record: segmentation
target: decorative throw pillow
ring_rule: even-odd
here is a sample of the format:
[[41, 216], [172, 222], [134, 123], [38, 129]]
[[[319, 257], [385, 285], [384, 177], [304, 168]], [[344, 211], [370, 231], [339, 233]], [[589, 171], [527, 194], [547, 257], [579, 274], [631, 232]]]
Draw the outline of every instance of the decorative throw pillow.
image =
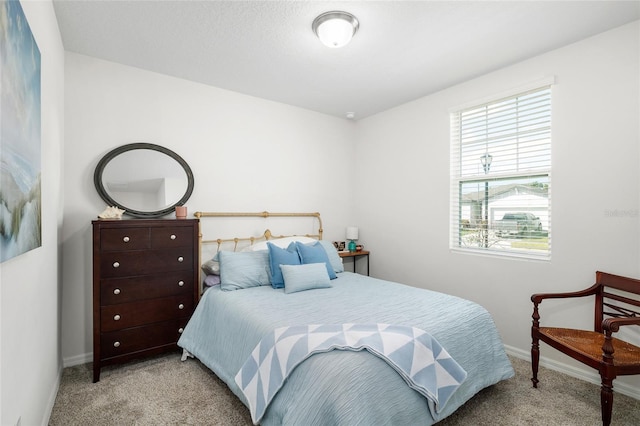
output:
[[212, 287], [220, 284], [221, 280], [219, 275], [207, 275], [205, 279], [204, 278], [204, 283], [206, 287]]
[[240, 252], [222, 251], [218, 254], [220, 266], [221, 289], [229, 291], [253, 287], [270, 285], [270, 277], [269, 256], [267, 250], [255, 252]]
[[333, 268], [336, 273], [344, 272], [344, 267], [342, 258], [339, 255], [336, 248], [331, 242], [324, 240], [317, 241], [322, 245], [326, 252], [329, 260]]
[[206, 275], [219, 275], [220, 273], [220, 268], [218, 254], [217, 252], [216, 255], [211, 259], [206, 261], [201, 265], [201, 269], [205, 274]]
[[291, 242], [286, 249], [281, 248], [271, 243], [267, 244], [269, 256], [270, 271], [270, 280], [273, 288], [283, 288], [285, 285], [280, 265], [300, 265], [301, 263], [295, 242]]
[[300, 258], [302, 264], [323, 263], [325, 264], [330, 279], [334, 279], [337, 278], [334, 269], [329, 260], [327, 253], [324, 248], [319, 242], [309, 245], [303, 244], [296, 241], [296, 245]]
[[325, 263], [310, 263], [312, 264], [294, 265], [281, 265], [280, 267], [284, 280], [284, 293], [291, 293], [313, 289], [326, 288], [330, 288], [331, 284]]

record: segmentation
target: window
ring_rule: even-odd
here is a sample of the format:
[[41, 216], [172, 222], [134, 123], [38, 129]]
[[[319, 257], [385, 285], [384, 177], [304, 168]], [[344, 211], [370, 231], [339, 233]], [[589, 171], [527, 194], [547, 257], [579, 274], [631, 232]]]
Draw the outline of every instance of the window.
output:
[[551, 86], [547, 85], [512, 96], [452, 112], [451, 119], [451, 248], [533, 258], [549, 258], [551, 252], [550, 229], [551, 221], [550, 196], [551, 146]]

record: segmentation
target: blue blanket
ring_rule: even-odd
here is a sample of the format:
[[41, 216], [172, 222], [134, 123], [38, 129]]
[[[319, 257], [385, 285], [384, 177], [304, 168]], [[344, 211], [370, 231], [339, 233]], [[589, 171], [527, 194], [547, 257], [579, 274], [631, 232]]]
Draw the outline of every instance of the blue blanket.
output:
[[325, 352], [335, 349], [359, 351], [365, 349], [384, 360], [397, 371], [409, 386], [427, 398], [434, 402], [436, 411], [447, 402], [449, 398], [466, 378], [467, 374], [436, 340], [424, 331], [414, 327], [382, 324], [329, 324], [325, 325], [306, 325], [281, 327], [268, 334], [261, 340], [234, 379], [247, 399], [254, 424], [258, 424], [272, 399], [280, 389], [291, 372], [301, 363], [313, 354]]

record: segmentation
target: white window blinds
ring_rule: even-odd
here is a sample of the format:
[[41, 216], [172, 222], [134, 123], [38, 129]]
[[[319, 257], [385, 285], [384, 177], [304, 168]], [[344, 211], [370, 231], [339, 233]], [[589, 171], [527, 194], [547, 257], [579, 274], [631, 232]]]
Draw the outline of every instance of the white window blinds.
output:
[[550, 253], [550, 220], [551, 120], [551, 86], [545, 86], [509, 97], [453, 112], [451, 118], [451, 248], [489, 251], [497, 253], [538, 257], [548, 257]]

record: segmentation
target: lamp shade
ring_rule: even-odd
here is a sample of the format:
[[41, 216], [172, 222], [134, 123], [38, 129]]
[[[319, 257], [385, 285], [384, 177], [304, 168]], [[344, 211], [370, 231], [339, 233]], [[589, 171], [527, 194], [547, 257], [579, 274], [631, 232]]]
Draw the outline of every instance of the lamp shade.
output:
[[346, 239], [349, 240], [357, 240], [358, 238], [358, 228], [356, 227], [347, 227], [346, 232]]
[[317, 17], [313, 22], [312, 29], [324, 45], [331, 48], [339, 48], [344, 46], [349, 43], [359, 26], [358, 20], [352, 15], [346, 12], [336, 11], [327, 12]]

